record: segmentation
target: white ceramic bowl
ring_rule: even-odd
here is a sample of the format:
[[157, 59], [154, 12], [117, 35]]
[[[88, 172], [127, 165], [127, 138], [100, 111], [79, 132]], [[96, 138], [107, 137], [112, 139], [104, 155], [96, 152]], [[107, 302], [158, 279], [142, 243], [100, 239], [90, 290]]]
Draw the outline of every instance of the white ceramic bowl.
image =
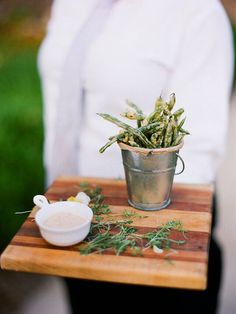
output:
[[[36, 195], [33, 200], [36, 205], [40, 208], [35, 216], [35, 220], [40, 230], [42, 237], [48, 242], [54, 245], [61, 246], [68, 246], [76, 244], [80, 242], [85, 239], [89, 232], [93, 215], [91, 208], [84, 204], [76, 202], [68, 201], [62, 201], [49, 204], [46, 198], [41, 195]], [[45, 221], [55, 213], [61, 213], [63, 212], [76, 214], [85, 219], [85, 223], [80, 223], [78, 226], [66, 228], [54, 228], [45, 226]]]

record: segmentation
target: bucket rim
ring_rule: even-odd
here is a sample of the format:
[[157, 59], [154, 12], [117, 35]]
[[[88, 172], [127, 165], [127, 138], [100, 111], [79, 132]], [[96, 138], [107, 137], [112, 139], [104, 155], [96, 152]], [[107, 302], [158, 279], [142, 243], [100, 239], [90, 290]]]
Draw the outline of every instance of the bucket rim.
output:
[[184, 141], [181, 141], [181, 143], [175, 146], [173, 146], [165, 148], [160, 148], [152, 149], [137, 147], [133, 147], [122, 142], [118, 142], [118, 144], [122, 151], [123, 150], [127, 150], [133, 152], [145, 154], [145, 155], [150, 154], [157, 154], [174, 152], [178, 151], [183, 147], [184, 143]]

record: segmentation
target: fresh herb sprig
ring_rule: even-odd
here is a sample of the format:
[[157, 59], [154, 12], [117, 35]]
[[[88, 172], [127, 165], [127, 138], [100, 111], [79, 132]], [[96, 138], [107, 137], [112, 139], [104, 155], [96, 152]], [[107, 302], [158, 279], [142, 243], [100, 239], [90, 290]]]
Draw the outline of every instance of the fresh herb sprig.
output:
[[111, 250], [115, 252], [115, 254], [119, 255], [129, 248], [133, 255], [143, 255], [144, 250], [151, 248], [155, 248], [165, 249], [169, 249], [172, 243], [180, 245], [185, 243], [185, 240], [176, 240], [171, 237], [171, 232], [174, 230], [181, 232], [184, 237], [186, 231], [183, 227], [181, 221], [170, 221], [150, 232], [143, 234], [138, 233], [136, 228], [132, 226], [133, 220], [130, 219], [131, 217], [136, 218], [146, 218], [147, 216], [139, 214], [132, 210], [125, 209], [121, 215], [124, 219], [120, 220], [115, 220], [113, 214], [109, 220], [103, 221], [104, 215], [109, 215], [110, 211], [109, 206], [103, 203], [104, 197], [102, 193], [102, 189], [99, 187], [91, 188], [88, 183], [81, 183], [80, 186], [83, 190], [91, 199], [90, 207], [92, 208], [95, 216], [95, 220], [91, 225], [90, 232], [80, 249], [80, 253], [84, 255], [92, 253], [101, 253], [107, 250]]
[[96, 215], [107, 214], [111, 212], [109, 207], [107, 204], [103, 204], [104, 196], [102, 193], [102, 189], [99, 187], [91, 188], [87, 182], [83, 182], [80, 184], [80, 188], [89, 196], [91, 200], [90, 202], [90, 206], [95, 216]]
[[109, 221], [103, 222], [93, 223], [90, 231], [90, 234], [87, 239], [87, 244], [80, 249], [80, 253], [84, 255], [94, 252], [100, 253], [108, 249], [113, 249], [117, 255], [121, 254], [128, 246], [133, 247], [135, 246], [135, 241], [131, 235], [137, 230], [129, 225], [133, 222], [130, 220], [124, 220], [122, 221]]
[[167, 223], [163, 225], [157, 230], [150, 232], [147, 233], [142, 237], [148, 241], [146, 245], [144, 246], [147, 248], [151, 247], [155, 247], [169, 249], [172, 243], [180, 245], [185, 243], [185, 240], [175, 240], [171, 238], [170, 239], [170, 235], [171, 231], [176, 230], [182, 233], [185, 238], [185, 234], [186, 230], [183, 227], [181, 222], [179, 221], [168, 221]]
[[180, 245], [184, 244], [186, 240], [176, 240], [170, 237], [171, 231], [175, 230], [181, 232], [187, 232], [184, 230], [180, 221], [170, 221], [153, 231], [143, 234], [137, 233], [137, 229], [132, 226], [132, 220], [124, 220], [116, 221], [110, 220], [112, 221], [108, 221], [93, 223], [91, 228], [90, 233], [82, 248], [80, 248], [80, 253], [86, 255], [93, 252], [100, 253], [104, 251], [109, 249], [114, 251], [118, 255], [125, 251], [129, 247], [132, 251], [142, 255], [143, 251], [147, 249], [156, 247], [166, 249], [170, 249], [172, 243]]
[[125, 218], [131, 218], [129, 217], [138, 218], [146, 218], [149, 216], [145, 215], [141, 215], [132, 210], [125, 210], [122, 212], [122, 216]]

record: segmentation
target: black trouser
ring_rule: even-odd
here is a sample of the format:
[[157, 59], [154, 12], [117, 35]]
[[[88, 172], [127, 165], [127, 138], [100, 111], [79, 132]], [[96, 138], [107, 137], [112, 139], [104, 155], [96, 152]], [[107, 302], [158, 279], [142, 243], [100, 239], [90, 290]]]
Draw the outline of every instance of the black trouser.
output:
[[[121, 284], [116, 284], [84, 280], [70, 279], [66, 279], [72, 308], [74, 314], [83, 314], [94, 310], [104, 313], [109, 313], [113, 310], [126, 312], [130, 311], [138, 313], [142, 311], [143, 307], [148, 311], [152, 310], [152, 312], [160, 313], [161, 310], [165, 309], [163, 313], [200, 314], [216, 314], [218, 294], [220, 286], [222, 269], [222, 256], [220, 248], [212, 235], [210, 244], [209, 259], [208, 286], [205, 291], [186, 290], [182, 289], [161, 288]], [[213, 209], [213, 219], [212, 230], [216, 224], [216, 199], [214, 196]]]

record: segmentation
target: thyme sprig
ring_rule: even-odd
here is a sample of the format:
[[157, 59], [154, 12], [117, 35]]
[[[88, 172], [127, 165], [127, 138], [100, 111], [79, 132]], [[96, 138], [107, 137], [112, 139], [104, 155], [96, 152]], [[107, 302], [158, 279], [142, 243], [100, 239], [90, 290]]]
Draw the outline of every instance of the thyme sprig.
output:
[[91, 200], [90, 203], [90, 207], [95, 215], [107, 214], [111, 212], [109, 207], [107, 204], [103, 204], [104, 199], [104, 195], [102, 193], [102, 189], [99, 187], [91, 188], [87, 182], [83, 182], [80, 184], [80, 188], [89, 196]]
[[171, 243], [177, 244], [180, 245], [185, 243], [185, 240], [175, 240], [171, 238], [170, 239], [170, 235], [171, 231], [176, 230], [185, 234], [186, 230], [183, 227], [181, 222], [179, 221], [168, 221], [167, 223], [161, 226], [159, 230], [155, 230], [151, 232], [149, 232], [144, 235], [144, 239], [148, 241], [145, 247], [148, 248], [156, 246], [156, 247], [161, 248], [170, 249]]
[[[80, 254], [86, 255], [92, 252], [100, 253], [108, 249], [113, 249], [116, 253], [118, 255], [124, 251], [128, 246], [133, 247], [135, 246], [135, 241], [131, 235], [137, 230], [129, 225], [133, 222], [130, 220], [124, 220], [122, 221], [109, 221], [103, 222], [93, 223], [91, 227], [90, 233], [87, 239], [87, 245], [83, 246], [80, 250]], [[116, 233], [113, 232], [116, 231]]]
[[125, 218], [129, 218], [131, 217], [138, 218], [146, 218], [149, 216], [145, 215], [141, 215], [132, 210], [125, 210], [122, 212], [122, 216]]
[[102, 193], [102, 189], [99, 187], [91, 188], [88, 183], [81, 183], [80, 186], [83, 190], [91, 199], [90, 207], [91, 207], [94, 213], [95, 220], [91, 225], [90, 231], [88, 236], [80, 248], [80, 253], [84, 255], [92, 253], [101, 253], [107, 250], [114, 251], [116, 255], [119, 255], [129, 248], [133, 255], [143, 255], [144, 251], [150, 248], [170, 249], [172, 244], [181, 245], [185, 243], [185, 240], [176, 240], [171, 237], [171, 232], [175, 230], [182, 233], [184, 238], [186, 230], [183, 227], [181, 222], [172, 220], [150, 232], [142, 234], [137, 232], [137, 228], [132, 226], [133, 220], [130, 219], [131, 217], [136, 218], [145, 218], [148, 216], [141, 215], [132, 210], [124, 210], [121, 216], [125, 219], [115, 220], [112, 214], [109, 220], [104, 221], [103, 218], [111, 212], [109, 206], [103, 203], [104, 197]]
[[158, 227], [153, 231], [143, 234], [137, 233], [137, 228], [135, 228], [131, 225], [133, 221], [131, 220], [122, 220], [116, 221], [110, 220], [112, 221], [101, 221], [92, 224], [91, 228], [90, 233], [87, 239], [84, 243], [84, 246], [80, 249], [80, 253], [86, 255], [93, 252], [101, 253], [102, 252], [109, 249], [114, 251], [118, 255], [124, 252], [129, 246], [136, 256], [138, 252], [138, 254], [142, 255], [143, 251], [147, 249], [156, 247], [164, 249], [170, 249], [172, 243], [179, 245], [185, 244], [185, 240], [176, 240], [170, 237], [171, 231], [175, 230], [181, 232], [187, 232], [183, 229], [181, 221], [169, 221], [165, 224], [159, 228]]

